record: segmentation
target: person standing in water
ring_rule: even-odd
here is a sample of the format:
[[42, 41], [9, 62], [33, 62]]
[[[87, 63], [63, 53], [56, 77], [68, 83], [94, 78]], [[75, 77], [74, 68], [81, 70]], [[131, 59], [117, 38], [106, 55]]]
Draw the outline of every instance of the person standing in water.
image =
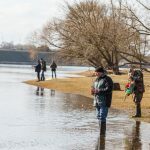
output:
[[100, 132], [101, 135], [105, 135], [106, 127], [106, 120], [108, 112], [109, 107], [111, 106], [112, 96], [113, 87], [113, 83], [112, 79], [108, 76], [107, 77], [106, 72], [103, 67], [99, 67], [95, 69], [95, 74], [97, 77], [92, 87], [91, 92], [91, 93], [94, 97], [94, 101], [96, 101], [95, 105], [97, 112], [97, 119], [99, 120]]

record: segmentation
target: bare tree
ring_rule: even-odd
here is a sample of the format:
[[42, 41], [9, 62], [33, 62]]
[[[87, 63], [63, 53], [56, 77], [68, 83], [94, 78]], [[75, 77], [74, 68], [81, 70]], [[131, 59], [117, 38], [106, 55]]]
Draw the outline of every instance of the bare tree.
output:
[[[147, 4], [145, 4], [139, 0], [136, 0], [137, 4], [139, 4], [138, 6], [140, 5], [141, 6], [140, 9], [140, 13], [142, 13], [141, 17], [136, 8], [134, 10], [133, 6], [130, 6], [126, 1], [126, 5], [124, 6], [128, 11], [128, 16], [126, 16], [129, 21], [127, 22], [131, 23], [128, 25], [132, 26], [133, 30], [134, 29], [141, 34], [148, 35], [150, 35], [150, 25], [149, 27], [150, 21], [150, 15], [149, 17], [150, 10], [150, 6], [147, 5], [149, 4], [147, 1]], [[142, 10], [144, 11], [141, 11]]]
[[[73, 5], [66, 3], [66, 8], [67, 12], [65, 18], [61, 19], [56, 19], [52, 22], [48, 22], [43, 28], [43, 29], [38, 36], [41, 42], [42, 42], [49, 46], [50, 49], [55, 49], [59, 50], [60, 55], [65, 58], [75, 58], [78, 60], [83, 60], [92, 66], [96, 67], [101, 65], [102, 66], [112, 68], [115, 74], [119, 74], [119, 64], [121, 60], [125, 60], [129, 63], [138, 62], [142, 63], [146, 63], [145, 56], [146, 51], [147, 47], [147, 36], [141, 36], [140, 32], [133, 27], [137, 27], [137, 20], [135, 20], [133, 16], [129, 19], [130, 14], [127, 8], [122, 5], [122, 1], [120, 0], [118, 6], [114, 5], [113, 0], [110, 0], [110, 5], [106, 5], [102, 4], [95, 0], [88, 0], [86, 1], [77, 3], [76, 1]], [[133, 26], [129, 25], [132, 24]]]
[[[126, 18], [126, 23], [129, 27], [130, 28], [134, 30], [134, 31], [138, 33], [138, 35], [137, 39], [135, 39], [130, 48], [134, 48], [134, 57], [133, 55], [132, 60], [126, 60], [131, 63], [140, 64], [140, 67], [143, 64], [148, 64], [150, 63], [147, 59], [146, 56], [149, 50], [150, 31], [150, 25], [149, 27], [150, 21], [149, 15], [148, 15], [150, 10], [149, 6], [145, 4], [139, 0], [136, 0], [138, 7], [140, 7], [140, 14], [138, 14], [138, 10], [134, 8], [135, 7], [128, 5], [130, 4], [126, 2], [126, 4], [121, 6], [128, 12], [123, 16]], [[142, 10], [144, 11], [141, 11]]]
[[61, 50], [61, 54], [65, 57], [74, 57], [79, 59], [83, 59], [91, 65], [95, 67], [100, 66], [98, 65], [107, 66], [113, 69], [116, 74], [119, 72], [118, 65], [121, 60], [125, 54], [129, 57], [131, 54], [131, 52], [126, 53], [130, 44], [136, 38], [136, 33], [132, 30], [127, 27], [124, 21], [121, 17], [121, 7], [117, 8], [114, 6], [112, 0], [110, 6], [103, 5], [94, 0], [89, 1], [76, 3], [72, 7], [72, 5], [67, 4], [68, 13], [66, 14], [66, 18], [61, 20], [61, 19], [56, 20], [52, 23], [47, 24], [43, 30], [42, 39], [46, 41], [51, 45], [55, 46]]

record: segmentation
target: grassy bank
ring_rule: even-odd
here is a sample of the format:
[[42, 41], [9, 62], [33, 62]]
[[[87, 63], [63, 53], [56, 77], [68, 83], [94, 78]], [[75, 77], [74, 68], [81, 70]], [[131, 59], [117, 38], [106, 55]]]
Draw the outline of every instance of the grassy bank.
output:
[[[92, 97], [90, 94], [90, 88], [92, 83], [95, 78], [93, 77], [91, 77], [91, 72], [80, 73], [86, 77], [76, 78], [56, 79], [55, 79], [38, 82], [36, 82], [36, 80], [25, 81], [25, 83], [32, 85], [39, 86], [45, 88], [52, 89], [66, 93], [70, 93], [82, 95], [92, 98]], [[132, 99], [132, 96], [127, 97], [126, 101], [123, 101], [124, 95], [124, 87], [127, 81], [128, 75], [127, 77], [127, 73], [120, 75], [110, 75], [112, 78], [114, 82], [118, 82], [119, 83], [121, 87], [121, 91], [114, 91], [113, 94], [112, 107], [115, 108], [124, 110], [128, 112], [129, 112], [129, 116], [131, 116], [134, 114], [135, 110], [135, 106]], [[149, 78], [150, 80], [150, 74], [148, 73], [144, 73], [144, 77], [146, 93], [145, 91], [144, 96], [141, 104], [142, 106], [142, 116], [141, 118], [137, 118], [137, 120], [145, 121], [150, 123], [150, 83]]]

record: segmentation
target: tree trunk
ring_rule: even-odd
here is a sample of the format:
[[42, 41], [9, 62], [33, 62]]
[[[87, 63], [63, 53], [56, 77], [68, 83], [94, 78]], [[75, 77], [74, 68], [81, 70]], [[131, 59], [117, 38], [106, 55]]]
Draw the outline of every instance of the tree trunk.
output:
[[119, 70], [119, 66], [118, 65], [114, 65], [112, 69], [114, 74], [117, 75], [119, 75], [120, 74]]

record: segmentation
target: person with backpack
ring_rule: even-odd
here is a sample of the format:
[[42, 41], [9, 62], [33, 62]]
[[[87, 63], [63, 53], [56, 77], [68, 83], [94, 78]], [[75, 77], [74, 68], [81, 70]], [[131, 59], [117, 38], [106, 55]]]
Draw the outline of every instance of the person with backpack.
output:
[[132, 70], [131, 77], [133, 78], [134, 82], [134, 86], [133, 93], [134, 95], [133, 100], [135, 104], [136, 108], [136, 111], [134, 116], [131, 117], [141, 117], [141, 103], [143, 96], [144, 91], [145, 93], [144, 83], [143, 74], [141, 70], [138, 70], [134, 68]]
[[[50, 65], [51, 70], [52, 74], [52, 79], [55, 74], [55, 79], [56, 77], [56, 72], [57, 66], [55, 62], [56, 61], [52, 61], [52, 63]], [[53, 76], [53, 74], [54, 74], [54, 75]]]
[[92, 87], [91, 92], [91, 93], [94, 97], [94, 101], [96, 101], [96, 105], [95, 105], [97, 112], [97, 119], [99, 120], [100, 132], [101, 136], [103, 133], [105, 136], [106, 126], [106, 120], [108, 112], [109, 107], [111, 106], [112, 96], [113, 87], [113, 83], [112, 79], [108, 76], [107, 77], [106, 72], [103, 67], [99, 67], [95, 69], [95, 74], [97, 77]]
[[41, 71], [42, 69], [41, 76], [41, 81], [44, 81], [45, 79], [45, 74], [44, 74], [46, 70], [46, 62], [42, 57], [41, 59]]

